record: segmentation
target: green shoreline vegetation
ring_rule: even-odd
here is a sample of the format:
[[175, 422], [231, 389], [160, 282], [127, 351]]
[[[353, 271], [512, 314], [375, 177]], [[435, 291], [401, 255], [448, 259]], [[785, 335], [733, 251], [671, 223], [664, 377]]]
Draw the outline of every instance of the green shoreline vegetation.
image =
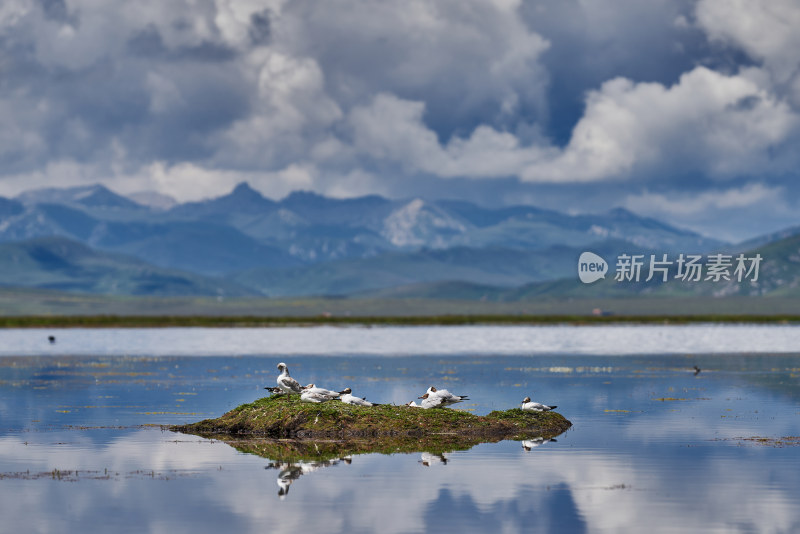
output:
[[693, 296], [579, 297], [539, 297], [511, 302], [498, 302], [467, 299], [320, 297], [285, 298], [247, 297], [169, 297], [101, 295], [50, 290], [0, 287], [0, 328], [41, 327], [78, 327], [265, 326], [339, 324], [384, 325], [528, 324], [685, 323], [707, 322], [756, 323], [800, 323], [800, 298], [784, 297], [729, 296], [725, 297]]
[[800, 324], [800, 314], [772, 315], [729, 314], [667, 315], [471, 315], [460, 315], [376, 316], [219, 316], [193, 315], [68, 315], [0, 316], [0, 328], [86, 327], [97, 328], [212, 327], [273, 327], [296, 326], [359, 326], [375, 326], [528, 325], [568, 324], [574, 325], [634, 324], [754, 323], [767, 324]]

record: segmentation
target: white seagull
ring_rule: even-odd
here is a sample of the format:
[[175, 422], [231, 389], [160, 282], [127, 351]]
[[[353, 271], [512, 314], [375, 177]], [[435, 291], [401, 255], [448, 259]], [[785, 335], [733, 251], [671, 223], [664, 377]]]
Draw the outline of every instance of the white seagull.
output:
[[351, 388], [347, 387], [339, 393], [341, 394], [340, 400], [345, 403], [354, 405], [363, 406], [377, 406], [380, 404], [373, 403], [368, 401], [364, 398], [360, 398], [353, 395], [352, 394]]
[[545, 412], [557, 408], [557, 406], [549, 406], [536, 402], [531, 401], [530, 397], [526, 397], [524, 398], [520, 407], [524, 411], [541, 412]]
[[[428, 388], [426, 394], [428, 399], [435, 397], [441, 398], [440, 406], [446, 406], [467, 400], [469, 400], [467, 395], [461, 396], [452, 394], [447, 390], [438, 390], [432, 386]], [[418, 397], [421, 399], [427, 397]]]
[[327, 397], [331, 399], [339, 398], [340, 393], [335, 391], [317, 387], [313, 384], [309, 384], [303, 388], [304, 392], [307, 392]]
[[294, 393], [298, 395], [302, 393], [302, 387], [296, 380], [289, 375], [288, 366], [282, 362], [277, 365], [277, 367], [281, 372], [276, 381], [279, 389], [286, 394], [288, 400], [289, 395]]
[[332, 400], [339, 397], [333, 397], [326, 395], [318, 393], [312, 390], [303, 390], [300, 395], [300, 399], [302, 402], [313, 403], [320, 403]]
[[417, 408], [421, 407], [420, 405], [416, 404], [416, 402], [412, 400], [408, 403], [407, 403], [404, 405], [413, 408]]
[[420, 407], [424, 409], [434, 408], [447, 406], [444, 403], [443, 398], [438, 396], [427, 393], [420, 397], [419, 397], [422, 401]]

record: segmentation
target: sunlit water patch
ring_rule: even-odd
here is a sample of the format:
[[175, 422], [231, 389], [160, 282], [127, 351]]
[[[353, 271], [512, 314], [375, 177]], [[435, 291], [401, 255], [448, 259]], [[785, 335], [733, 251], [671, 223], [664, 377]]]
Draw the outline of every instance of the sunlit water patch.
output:
[[[509, 326], [480, 326], [384, 327], [338, 326], [261, 328], [195, 328], [105, 329], [0, 329], [0, 355], [113, 355], [118, 356], [283, 355], [325, 354], [330, 355], [426, 355], [501, 354], [505, 355], [565, 353], [572, 354], [654, 354], [795, 352], [800, 345], [800, 327], [785, 325], [728, 325], [701, 324], [697, 325]], [[56, 342], [50, 343], [49, 336], [53, 336]]]

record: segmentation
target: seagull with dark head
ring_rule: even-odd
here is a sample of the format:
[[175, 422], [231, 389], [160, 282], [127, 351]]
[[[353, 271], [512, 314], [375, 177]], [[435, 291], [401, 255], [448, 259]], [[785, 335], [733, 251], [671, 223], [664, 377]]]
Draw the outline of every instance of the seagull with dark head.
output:
[[438, 397], [439, 401], [438, 406], [446, 406], [458, 403], [468, 399], [468, 396], [464, 395], [455, 395], [446, 390], [438, 390], [433, 385], [427, 389], [426, 395], [418, 398], [428, 400], [429, 404], [434, 403], [434, 399]]
[[303, 388], [303, 393], [307, 393], [313, 395], [318, 395], [322, 397], [327, 397], [327, 401], [328, 400], [338, 399], [341, 394], [337, 391], [332, 391], [329, 389], [322, 388], [318, 388], [315, 384], [309, 384]]
[[340, 400], [345, 403], [353, 405], [364, 406], [378, 406], [381, 404], [373, 403], [368, 401], [364, 398], [360, 398], [352, 395], [352, 390], [348, 387], [340, 392], [341, 395]]
[[536, 402], [531, 401], [530, 397], [525, 397], [522, 402], [520, 407], [523, 411], [540, 412], [545, 412], [557, 408], [557, 406], [549, 406]]
[[444, 407], [443, 401], [442, 397], [436, 396], [426, 392], [423, 396], [419, 397], [422, 401], [420, 405], [421, 408], [426, 409]]
[[315, 391], [311, 389], [304, 389], [300, 395], [300, 399], [302, 402], [313, 403], [320, 403], [329, 401], [339, 397], [333, 397], [322, 394]]

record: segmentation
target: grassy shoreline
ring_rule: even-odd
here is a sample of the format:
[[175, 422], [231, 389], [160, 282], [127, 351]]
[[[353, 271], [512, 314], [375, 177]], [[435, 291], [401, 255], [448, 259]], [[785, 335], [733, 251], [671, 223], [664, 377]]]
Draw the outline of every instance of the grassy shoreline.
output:
[[524, 412], [518, 407], [481, 416], [455, 409], [445, 408], [426, 409], [387, 404], [366, 407], [350, 405], [337, 401], [315, 404], [301, 402], [297, 396], [272, 395], [239, 406], [218, 417], [187, 424], [163, 426], [164, 430], [193, 435], [224, 442], [241, 452], [260, 456], [277, 462], [327, 461], [360, 454], [388, 454], [422, 452], [437, 454], [458, 450], [467, 450], [481, 443], [492, 443], [504, 440], [549, 440], [569, 429], [573, 424], [556, 411], [540, 412]]
[[525, 412], [518, 408], [492, 412], [484, 416], [449, 408], [426, 409], [386, 404], [369, 407], [355, 406], [336, 401], [319, 404], [301, 402], [297, 396], [289, 399], [282, 395], [271, 395], [239, 406], [219, 417], [188, 424], [169, 426], [169, 430], [198, 435], [258, 436], [280, 439], [340, 439], [374, 437], [406, 437], [412, 442], [423, 437], [458, 434], [483, 440], [488, 438], [507, 439], [516, 436], [542, 436], [551, 437], [562, 433], [573, 425], [558, 412]]
[[733, 296], [716, 298], [691, 296], [618, 298], [533, 298], [510, 302], [497, 302], [463, 299], [300, 297], [294, 298], [241, 298], [117, 296], [0, 287], [0, 326], [160, 326], [227, 326], [233, 324], [255, 325], [270, 324], [493, 324], [574, 322], [583, 324], [589, 322], [718, 322], [800, 322], [800, 297], [757, 297]]
[[579, 325], [628, 324], [684, 324], [707, 323], [736, 324], [800, 324], [800, 315], [708, 314], [686, 315], [616, 315], [602, 316], [580, 315], [521, 315], [466, 314], [460, 315], [374, 316], [273, 316], [139, 315], [60, 315], [0, 316], [0, 328], [147, 328], [170, 327], [275, 327], [298, 326], [429, 326], [488, 325], [551, 325], [556, 324]]

